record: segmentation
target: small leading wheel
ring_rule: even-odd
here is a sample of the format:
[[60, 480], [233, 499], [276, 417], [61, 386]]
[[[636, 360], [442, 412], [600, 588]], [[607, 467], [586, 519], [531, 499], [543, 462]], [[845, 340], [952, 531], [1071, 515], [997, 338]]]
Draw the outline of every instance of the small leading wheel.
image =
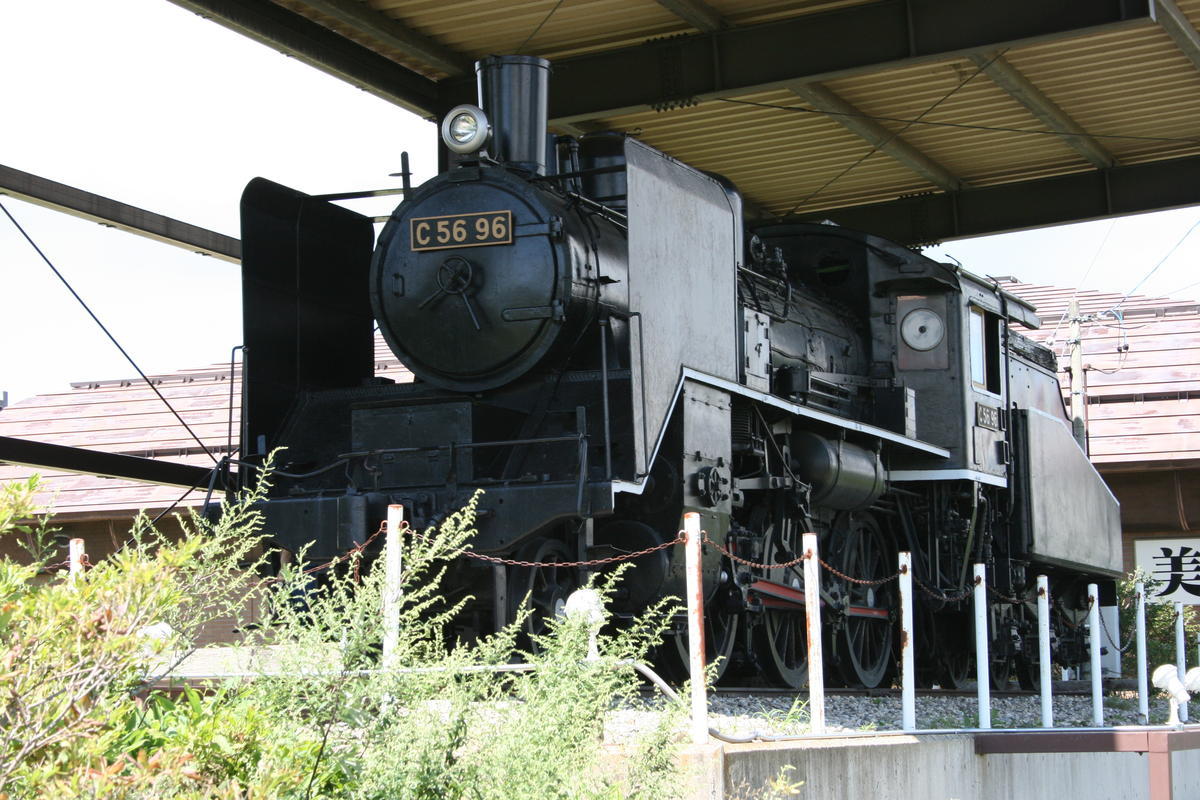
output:
[[[877, 585], [855, 583], [835, 579], [835, 583], [843, 585], [845, 593], [844, 618], [834, 639], [839, 669], [847, 685], [875, 688], [883, 684], [894, 666], [894, 622], [891, 612], [898, 607], [895, 582], [888, 582]], [[835, 547], [834, 562], [840, 571], [853, 578], [877, 582], [895, 572], [895, 551], [871, 515], [863, 513], [844, 515], [841, 525], [835, 526], [832, 536]]]
[[[808, 686], [807, 628], [805, 611], [787, 604], [771, 607], [769, 598], [764, 598], [764, 607], [761, 620], [755, 631], [755, 652], [762, 654], [761, 666], [766, 677], [774, 683], [797, 689]], [[784, 563], [794, 560], [802, 553], [802, 535], [793, 523], [781, 525], [773, 524], [766, 526], [762, 562], [770, 564]], [[768, 580], [784, 584], [799, 591], [803, 589], [803, 565], [798, 564], [784, 568], [767, 570], [765, 576]]]
[[532, 562], [537, 566], [527, 567], [515, 567], [509, 582], [509, 620], [515, 620], [523, 609], [528, 608], [529, 612], [522, 625], [522, 647], [537, 648], [537, 638], [547, 633], [549, 619], [562, 615], [568, 597], [579, 585], [575, 568], [558, 566], [571, 560], [566, 546], [557, 539], [540, 539], [522, 550], [520, 560]]

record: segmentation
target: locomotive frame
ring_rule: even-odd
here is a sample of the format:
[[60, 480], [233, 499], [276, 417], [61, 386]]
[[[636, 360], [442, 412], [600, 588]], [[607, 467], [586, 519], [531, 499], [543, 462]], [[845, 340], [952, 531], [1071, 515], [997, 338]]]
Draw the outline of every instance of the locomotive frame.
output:
[[[1039, 325], [1032, 308], [988, 281], [873, 236], [815, 223], [778, 223], [747, 230], [737, 189], [621, 134], [546, 140], [547, 62], [533, 57], [490, 57], [479, 63], [481, 108], [456, 108], [441, 129], [456, 163], [406, 196], [375, 243], [371, 219], [258, 178], [243, 194], [243, 300], [246, 312], [242, 453], [252, 459], [283, 445], [285, 460], [264, 506], [267, 531], [288, 550], [315, 539], [310, 555], [324, 558], [361, 542], [389, 503], [403, 503], [415, 527], [435, 523], [482, 488], [474, 550], [545, 566], [454, 564], [450, 591], [476, 595], [457, 634], [467, 636], [508, 623], [526, 598], [551, 614], [586, 574], [552, 565], [639, 551], [672, 539], [684, 511], [697, 511], [712, 542], [703, 561], [709, 652], [727, 667], [797, 688], [807, 679], [799, 570], [754, 566], [792, 561], [804, 531], [817, 531], [825, 557], [838, 571], [870, 581], [887, 577], [899, 548], [913, 551], [915, 579], [927, 589], [918, 610], [924, 682], [955, 686], [969, 676], [972, 619], [960, 601], [972, 561], [986, 561], [999, 599], [989, 612], [993, 679], [1002, 686], [1014, 669], [1025, 684], [1037, 675], [1031, 622], [1033, 569], [1050, 573], [1056, 604], [1057, 662], [1083, 661], [1084, 585], [1120, 571], [1119, 524], [1115, 500], [1070, 435], [1050, 352], [1011, 329]], [[884, 685], [894, 669], [896, 597], [887, 584], [854, 583], [829, 575], [823, 587], [830, 671], [849, 685]], [[682, 555], [660, 550], [634, 561], [615, 596], [616, 615], [631, 615], [659, 596], [683, 593]], [[373, 378], [373, 326], [376, 320], [389, 347], [417, 376], [413, 384], [392, 384]], [[682, 653], [683, 621], [662, 650], [667, 667]], [[471, 146], [459, 147], [447, 131], [462, 128]]]

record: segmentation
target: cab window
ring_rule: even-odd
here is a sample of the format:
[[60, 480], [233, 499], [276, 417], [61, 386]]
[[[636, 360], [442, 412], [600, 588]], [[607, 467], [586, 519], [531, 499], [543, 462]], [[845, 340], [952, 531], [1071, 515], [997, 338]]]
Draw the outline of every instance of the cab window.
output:
[[977, 388], [996, 394], [1001, 394], [1000, 326], [1001, 322], [999, 316], [972, 305], [969, 309], [970, 366], [972, 383]]

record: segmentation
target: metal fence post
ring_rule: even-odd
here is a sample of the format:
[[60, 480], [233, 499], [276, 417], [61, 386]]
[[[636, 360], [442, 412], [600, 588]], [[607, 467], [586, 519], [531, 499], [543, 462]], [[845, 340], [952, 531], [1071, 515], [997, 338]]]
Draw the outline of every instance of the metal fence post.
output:
[[902, 714], [902, 730], [911, 731], [916, 729], [915, 712], [915, 676], [913, 646], [913, 610], [911, 556], [910, 552], [898, 552], [898, 559], [901, 618], [900, 644], [901, 650]]
[[1053, 710], [1051, 694], [1051, 681], [1050, 670], [1051, 666], [1050, 645], [1049, 594], [1048, 577], [1040, 574], [1037, 578], [1037, 597], [1039, 640], [1039, 661], [1042, 727], [1053, 727]]
[[1101, 680], [1101, 641], [1100, 636], [1101, 628], [1099, 620], [1099, 596], [1097, 584], [1089, 584], [1087, 588], [1089, 606], [1088, 613], [1091, 683], [1093, 711], [1093, 725], [1103, 727], [1103, 702]]
[[1146, 607], [1145, 591], [1143, 582], [1136, 582], [1135, 587], [1136, 617], [1136, 647], [1139, 712], [1143, 724], [1148, 724], [1149, 716], [1148, 672], [1147, 662], [1148, 656], [1146, 644]]
[[[1176, 661], [1177, 673], [1181, 682], [1186, 672], [1186, 660], [1185, 641], [1184, 620], [1183, 613], [1184, 607], [1181, 602], [1176, 602], [1174, 606], [1175, 612], [1175, 627]], [[1187, 702], [1180, 702], [1179, 707], [1179, 721], [1186, 723], [1189, 719]]]
[[978, 708], [978, 728], [991, 729], [990, 702], [990, 676], [989, 672], [990, 660], [988, 642], [987, 615], [986, 573], [985, 564], [976, 563], [973, 568], [974, 580], [975, 641]]
[[813, 734], [826, 733], [825, 718], [825, 700], [823, 678], [823, 658], [821, 632], [819, 555], [817, 533], [804, 533], [802, 542], [805, 558], [803, 571], [806, 614], [806, 627], [809, 691], [809, 704], [811, 727]]
[[686, 512], [684, 516], [686, 581], [690, 678], [691, 716], [691, 735], [694, 744], [704, 744], [708, 742], [708, 716], [704, 659], [705, 649], [703, 619], [702, 548], [699, 512]]
[[400, 531], [403, 523], [404, 505], [392, 504], [388, 506], [384, 555], [385, 561], [385, 580], [382, 611], [383, 625], [382, 659], [384, 667], [393, 667], [399, 640], [402, 558]]
[[68, 558], [69, 578], [72, 582], [82, 576], [84, 568], [84, 560], [86, 556], [84, 540], [81, 538], [70, 538], [68, 546]]

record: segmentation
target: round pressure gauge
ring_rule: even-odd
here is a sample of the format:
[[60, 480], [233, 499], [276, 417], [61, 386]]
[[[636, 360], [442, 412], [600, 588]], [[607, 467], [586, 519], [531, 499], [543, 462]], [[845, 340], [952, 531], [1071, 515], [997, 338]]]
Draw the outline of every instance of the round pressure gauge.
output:
[[944, 337], [945, 327], [944, 322], [938, 314], [929, 308], [917, 308], [905, 315], [900, 326], [900, 332], [904, 343], [914, 350], [923, 351], [931, 350], [939, 345]]

